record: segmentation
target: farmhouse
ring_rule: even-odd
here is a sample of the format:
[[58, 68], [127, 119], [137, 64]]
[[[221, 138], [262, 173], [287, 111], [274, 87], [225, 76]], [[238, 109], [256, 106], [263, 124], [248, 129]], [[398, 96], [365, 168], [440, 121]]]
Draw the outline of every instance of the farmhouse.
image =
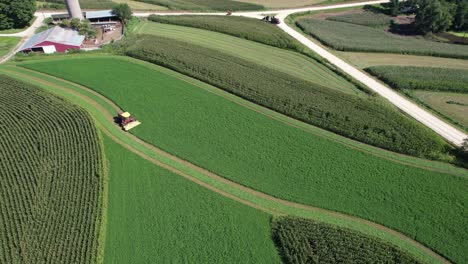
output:
[[80, 49], [85, 37], [74, 30], [61, 28], [62, 27], [55, 26], [55, 27], [35, 35], [21, 47], [20, 51], [25, 52], [42, 52], [48, 54], [59, 52], [65, 52], [71, 49]]

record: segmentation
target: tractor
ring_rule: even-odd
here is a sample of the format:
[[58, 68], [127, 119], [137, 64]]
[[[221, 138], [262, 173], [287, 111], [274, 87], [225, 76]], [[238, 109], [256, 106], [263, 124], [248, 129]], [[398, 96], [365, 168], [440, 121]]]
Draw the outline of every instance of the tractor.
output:
[[262, 21], [269, 22], [269, 23], [277, 25], [281, 23], [280, 19], [279, 19], [274, 16], [267, 16], [263, 18]]
[[128, 112], [119, 112], [117, 118], [117, 123], [126, 131], [128, 131], [133, 128], [141, 124], [142, 123], [138, 121]]

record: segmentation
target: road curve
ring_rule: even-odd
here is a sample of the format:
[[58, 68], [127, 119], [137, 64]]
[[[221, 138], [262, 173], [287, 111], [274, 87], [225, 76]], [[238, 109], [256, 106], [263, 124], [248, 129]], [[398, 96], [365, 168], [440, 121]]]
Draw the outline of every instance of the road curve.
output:
[[50, 16], [55, 13], [41, 13], [37, 12], [35, 13], [36, 19], [31, 26], [27, 29], [21, 32], [10, 34], [0, 34], [0, 37], [17, 37], [22, 38], [20, 42], [8, 53], [2, 57], [0, 57], [0, 64], [1, 64], [7, 61], [11, 58], [18, 52], [22, 45], [32, 37], [37, 29], [42, 26], [43, 22], [46, 17], [50, 17]]
[[468, 136], [464, 133], [443, 121], [409, 100], [399, 94], [390, 88], [382, 84], [371, 77], [350, 65], [320, 46], [316, 44], [300, 33], [288, 26], [284, 21], [285, 16], [282, 13], [281, 16], [277, 16], [284, 22], [278, 26], [291, 36], [312, 50], [320, 56], [324, 58], [363, 84], [389, 101], [404, 112], [425, 125], [450, 142], [457, 146], [461, 146], [463, 142]]
[[[387, 86], [382, 84], [358, 69], [352, 66], [315, 43], [303, 35], [287, 25], [285, 22], [286, 17], [292, 14], [301, 12], [327, 10], [331, 9], [355, 7], [370, 4], [376, 4], [388, 2], [390, 0], [379, 0], [375, 1], [369, 1], [334, 5], [309, 7], [290, 9], [264, 11], [246, 12], [236, 12], [232, 14], [235, 16], [242, 16], [246, 17], [259, 18], [266, 14], [276, 14], [282, 23], [278, 26], [285, 32], [328, 61], [360, 82], [364, 85], [389, 101], [404, 112], [431, 129], [451, 143], [457, 146], [461, 146], [468, 135], [430, 113], [393, 90]], [[34, 32], [42, 23], [45, 18], [53, 14], [45, 12], [40, 13], [36, 13], [37, 18], [33, 25], [25, 31], [14, 34], [0, 34], [0, 36], [16, 36], [23, 37], [22, 43], [32, 36]], [[135, 12], [134, 15], [138, 17], [146, 17], [152, 14], [159, 15], [225, 15], [225, 12], [219, 13], [170, 12]], [[0, 59], [0, 63], [4, 62], [14, 55], [15, 51], [10, 53], [5, 57]]]
[[[379, 0], [375, 1], [371, 1], [325, 6], [310, 7], [291, 9], [254, 12], [237, 12], [232, 14], [235, 16], [242, 16], [256, 18], [260, 18], [267, 14], [275, 14], [281, 21], [279, 27], [288, 34], [322, 57], [366, 86], [389, 101], [402, 111], [411, 116], [421, 123], [428, 127], [448, 141], [456, 146], [461, 146], [466, 138], [468, 140], [468, 135], [449, 124], [417, 105], [387, 86], [382, 84], [366, 74], [329, 52], [289, 26], [285, 22], [286, 17], [292, 14], [302, 12], [354, 7], [363, 5], [384, 3], [390, 1], [386, 0]], [[193, 13], [179, 12], [175, 13], [169, 12], [156, 12], [152, 13], [144, 12], [134, 14], [137, 16], [144, 17], [151, 15], [149, 14], [166, 15], [225, 15], [225, 13]]]

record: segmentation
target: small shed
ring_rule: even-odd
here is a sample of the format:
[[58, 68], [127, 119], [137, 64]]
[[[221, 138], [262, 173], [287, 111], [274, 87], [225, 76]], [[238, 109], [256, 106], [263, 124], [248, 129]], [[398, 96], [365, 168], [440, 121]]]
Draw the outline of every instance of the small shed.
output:
[[65, 52], [71, 49], [80, 49], [83, 42], [86, 36], [80, 35], [77, 31], [70, 29], [66, 29], [56, 26], [52, 28], [43, 32], [37, 34], [32, 37], [21, 47], [20, 51], [25, 52], [29, 52], [33, 51], [42, 52], [48, 54], [58, 52]]

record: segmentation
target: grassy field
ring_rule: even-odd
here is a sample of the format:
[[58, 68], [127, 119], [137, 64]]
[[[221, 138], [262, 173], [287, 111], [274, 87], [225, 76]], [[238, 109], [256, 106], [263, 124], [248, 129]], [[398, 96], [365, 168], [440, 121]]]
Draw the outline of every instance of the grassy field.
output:
[[270, 222], [270, 215], [231, 200], [186, 180], [180, 176], [156, 166], [124, 148], [105, 136], [104, 144], [110, 171], [108, 221], [104, 263], [270, 263], [280, 263], [279, 256], [271, 239]]
[[113, 2], [118, 3], [127, 3], [132, 9], [133, 10], [150, 10], [159, 11], [168, 10], [168, 8], [163, 6], [145, 3], [144, 2], [140, 2], [133, 0], [112, 0]]
[[143, 36], [131, 44], [125, 53], [130, 56], [164, 66], [206, 82], [250, 101], [292, 117], [348, 137], [389, 150], [421, 157], [429, 157], [435, 159], [445, 159], [448, 145], [434, 133], [415, 121], [403, 115], [393, 107], [377, 97], [369, 96], [363, 98], [352, 96], [285, 74], [215, 50], [170, 39], [153, 36]]
[[266, 23], [257, 19], [241, 17], [211, 16], [180, 16], [176, 17], [172, 16], [161, 16], [153, 15], [148, 18], [148, 20], [161, 23], [178, 25], [197, 28], [218, 32], [253, 41], [280, 48], [295, 50], [300, 51], [304, 50], [301, 44], [276, 26], [269, 23]]
[[13, 37], [0, 37], [0, 58], [7, 54], [9, 52], [19, 43], [20, 39], [21, 38]]
[[0, 263], [87, 263], [96, 262], [99, 254], [100, 240], [101, 207], [104, 169], [101, 146], [99, 142], [98, 133], [90, 117], [84, 110], [73, 105], [34, 86], [0, 75], [0, 110], [5, 118], [0, 121], [1, 136], [0, 141], [0, 167], [2, 171], [0, 175]]
[[[122, 144], [133, 151], [137, 151], [142, 158], [162, 162], [204, 183], [270, 211], [302, 218], [312, 219], [320, 222], [355, 231], [365, 235], [383, 240], [406, 250], [426, 263], [440, 263], [440, 258], [428, 249], [418, 245], [415, 241], [382, 226], [377, 226], [373, 223], [366, 222], [361, 219], [338, 214], [334, 212], [311, 207], [298, 207], [288, 202], [286, 203], [260, 193], [255, 193], [235, 186], [221, 178], [213, 178], [204, 172], [194, 170], [186, 163], [169, 158], [151, 145], [129, 136], [114, 124], [111, 117], [117, 110], [111, 101], [87, 88], [50, 76], [22, 68], [7, 66], [1, 66], [0, 72], [6, 72], [11, 76], [33, 83], [48, 91], [63, 97], [70, 101], [87, 109], [101, 129], [103, 129]], [[320, 137], [375, 155], [396, 161], [401, 161], [405, 163], [458, 175], [466, 175], [467, 171], [444, 163], [434, 162], [400, 155], [390, 152], [384, 152], [379, 149], [350, 140], [295, 120], [216, 89], [208, 85], [164, 69], [158, 68], [170, 75], [174, 74], [181, 79], [219, 95], [222, 95], [233, 102], [256, 111], [261, 114]], [[68, 55], [68, 57], [85, 56], [81, 55]]]
[[468, 46], [464, 45], [449, 44], [430, 41], [414, 37], [406, 37], [400, 36], [386, 32], [382, 29], [347, 23], [327, 20], [312, 19], [308, 18], [306, 19], [299, 19], [296, 23], [304, 32], [319, 40], [326, 45], [340, 51], [356, 51], [373, 52], [394, 53], [435, 56], [455, 58], [468, 59]]
[[350, 230], [338, 228], [331, 225], [311, 221], [304, 219], [286, 217], [276, 218], [273, 224], [273, 236], [279, 250], [283, 258], [284, 263], [289, 264], [312, 263], [390, 263], [398, 264], [407, 263], [422, 263], [421, 261], [395, 247], [375, 238], [368, 237]]
[[468, 70], [468, 60], [446, 58], [426, 56], [406, 55], [399, 54], [377, 53], [353, 52], [339, 52], [339, 56], [343, 58], [357, 67], [362, 69], [375, 66], [405, 66], [428, 67], [451, 68]]
[[386, 27], [390, 25], [392, 20], [390, 16], [381, 13], [367, 12], [363, 12], [359, 13], [355, 13], [328, 17], [327, 20], [342, 22], [353, 24], [366, 26], [371, 27], [376, 27], [380, 28], [382, 27]]
[[448, 93], [433, 92], [427, 91], [419, 91], [410, 91], [413, 97], [417, 98], [419, 101], [445, 116], [454, 122], [458, 124], [466, 130], [468, 130], [468, 94]]
[[181, 10], [204, 11], [225, 11], [230, 10], [234, 11], [251, 10], [261, 10], [265, 8], [260, 5], [250, 3], [246, 3], [230, 0], [137, 0], [135, 1], [151, 4], [167, 7], [168, 9], [175, 10]]
[[[113, 8], [116, 4], [116, 2], [111, 0], [79, 0], [81, 8], [86, 9], [109, 9]], [[50, 8], [57, 9], [66, 8], [66, 7], [63, 0], [43, 0], [37, 5], [40, 7]]]
[[468, 37], [468, 32], [452, 32], [454, 31], [450, 32], [449, 33], [459, 37]]
[[308, 57], [298, 53], [264, 45], [250, 41], [218, 33], [200, 29], [149, 22], [143, 22], [138, 24], [134, 32], [140, 34], [148, 34], [170, 38], [217, 50], [233, 56], [237, 56], [241, 58], [294, 76], [305, 80], [348, 93], [357, 94], [363, 94], [355, 86], [333, 72], [323, 65]]
[[377, 67], [366, 68], [366, 71], [375, 76], [394, 88], [402, 90], [404, 89], [419, 90], [438, 91], [453, 92], [468, 93], [468, 70], [458, 69], [452, 69], [428, 67], [417, 67], [395, 66], [375, 66]]
[[353, 0], [286, 0], [288, 1], [282, 0], [237, 0], [235, 1], [258, 4], [264, 6], [267, 8], [289, 8], [300, 7], [316, 5], [324, 5], [341, 3], [355, 1]]
[[[467, 246], [462, 232], [464, 224], [463, 201], [467, 199], [466, 194], [467, 183], [466, 179], [397, 163], [362, 152], [271, 119], [217, 96], [216, 88], [210, 92], [180, 79], [179, 75], [145, 63], [130, 63], [122, 59], [101, 58], [52, 61], [48, 63], [32, 63], [24, 66], [49, 72], [86, 85], [116, 101], [125, 109], [132, 111], [145, 124], [134, 130], [135, 135], [167, 151], [235, 181], [281, 198], [352, 214], [381, 223], [401, 231], [433, 248], [456, 262], [466, 258], [464, 250]], [[110, 71], [116, 78], [102, 78], [109, 75]]]

